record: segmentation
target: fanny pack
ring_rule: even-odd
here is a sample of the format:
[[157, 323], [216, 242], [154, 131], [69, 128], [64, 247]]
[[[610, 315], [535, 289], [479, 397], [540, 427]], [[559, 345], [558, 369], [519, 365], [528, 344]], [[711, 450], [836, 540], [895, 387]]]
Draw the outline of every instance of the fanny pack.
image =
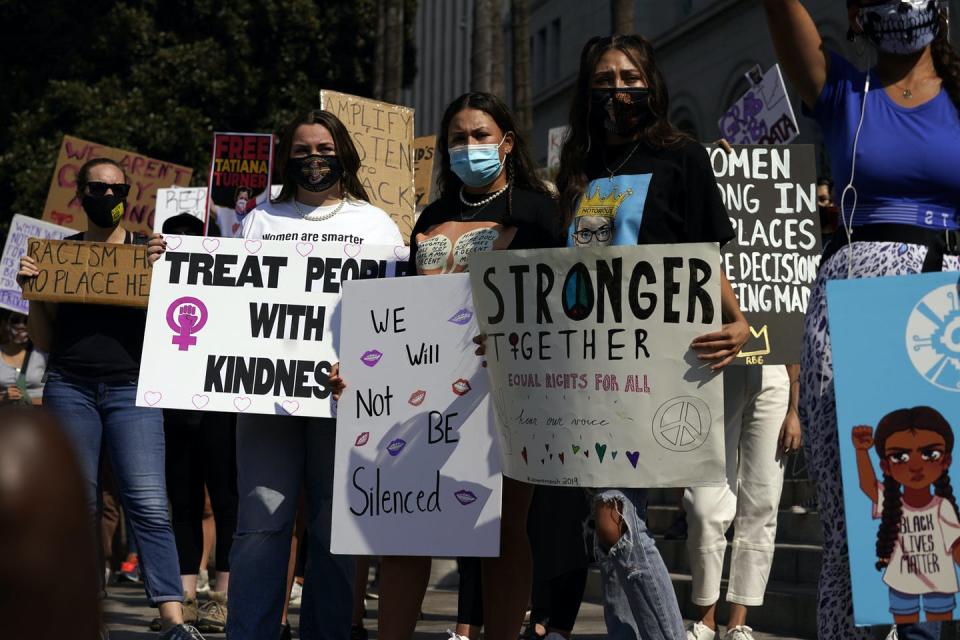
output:
[[[878, 223], [854, 227], [852, 235], [854, 242], [897, 242], [924, 246], [928, 249], [921, 272], [925, 273], [942, 271], [943, 259], [945, 255], [960, 255], [960, 230], [933, 230], [906, 224]], [[834, 236], [825, 248], [821, 261], [821, 267], [834, 255], [850, 242], [846, 233], [842, 228]]]

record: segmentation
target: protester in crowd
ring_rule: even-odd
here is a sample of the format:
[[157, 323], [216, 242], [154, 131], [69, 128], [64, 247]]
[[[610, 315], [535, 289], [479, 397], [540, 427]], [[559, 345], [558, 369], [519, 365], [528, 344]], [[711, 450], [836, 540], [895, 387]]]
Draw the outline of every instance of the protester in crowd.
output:
[[97, 551], [86, 507], [85, 482], [70, 441], [49, 413], [8, 406], [0, 408], [0, 521], [0, 549], [3, 555], [0, 565], [0, 616], [4, 637], [13, 639], [58, 640], [65, 637], [90, 639], [107, 637], [99, 622], [97, 596]]
[[526, 635], [529, 640], [541, 638], [556, 640], [570, 637], [579, 612], [585, 590], [590, 560], [586, 543], [585, 524], [590, 514], [590, 507], [586, 492], [582, 488], [557, 486], [536, 486], [528, 517], [528, 533], [533, 554], [533, 576], [530, 621]]
[[834, 184], [831, 178], [823, 176], [818, 178], [816, 185], [816, 196], [821, 229], [822, 246], [826, 248], [832, 238], [840, 227], [839, 220], [839, 210], [834, 201]]
[[[164, 639], [201, 638], [197, 629], [183, 623], [181, 604], [183, 598], [174, 537], [168, 518], [164, 462], [163, 416], [159, 409], [136, 406], [136, 394], [146, 317], [146, 309], [88, 304], [30, 302], [29, 332], [37, 348], [50, 354], [43, 405], [58, 416], [75, 447], [86, 484], [89, 511], [96, 520], [101, 449], [108, 450], [122, 503], [137, 543], [142, 564], [141, 572], [149, 602], [159, 610]], [[88, 218], [88, 230], [67, 238], [124, 245], [147, 240], [118, 226], [127, 208], [128, 178], [118, 163], [105, 157], [87, 161], [77, 173], [77, 195]], [[40, 273], [36, 262], [31, 256], [22, 257], [17, 281], [22, 284]]]
[[[291, 416], [246, 414], [238, 416], [236, 429], [239, 506], [237, 530], [230, 559], [229, 601], [232, 605], [226, 631], [232, 640], [275, 638], [281, 633], [281, 614], [288, 594], [287, 579], [292, 533], [302, 482], [305, 487], [309, 551], [301, 605], [301, 638], [348, 638], [350, 634], [355, 565], [353, 557], [330, 554], [335, 420]], [[243, 220], [243, 237], [250, 239], [293, 238], [287, 242], [296, 243], [303, 233], [353, 237], [356, 244], [402, 245], [403, 239], [391, 217], [373, 205], [357, 176], [361, 159], [343, 123], [328, 111], [312, 110], [298, 115], [287, 125], [279, 140], [277, 162], [284, 184], [278, 197], [253, 209]], [[152, 257], [158, 258], [164, 249], [162, 238], [151, 240]], [[342, 384], [335, 366], [329, 381], [336, 396]]]
[[[227, 624], [227, 590], [229, 583], [229, 557], [237, 521], [236, 414], [164, 409], [164, 422], [166, 453], [167, 490], [177, 548], [184, 595], [184, 620], [193, 624], [202, 632], [224, 632]], [[216, 532], [216, 578], [208, 600], [201, 605], [197, 600], [200, 570], [205, 556], [204, 515], [207, 490], [213, 507]], [[165, 235], [204, 235], [203, 221], [187, 212], [164, 221], [162, 230]], [[159, 628], [160, 621], [155, 619], [150, 628]]]
[[34, 349], [27, 328], [28, 319], [25, 315], [0, 309], [0, 404], [13, 404], [38, 405], [42, 403], [43, 381], [46, 368], [46, 355]]
[[[854, 628], [846, 527], [844, 515], [831, 349], [827, 319], [826, 284], [831, 279], [902, 275], [924, 271], [959, 270], [957, 204], [960, 200], [960, 178], [954, 169], [960, 162], [960, 145], [955, 144], [960, 130], [960, 60], [948, 40], [946, 2], [847, 2], [851, 38], [870, 41], [877, 50], [877, 65], [865, 73], [837, 54], [827, 52], [813, 20], [799, 0], [764, 0], [770, 31], [782, 68], [822, 130], [833, 174], [840, 193], [840, 230], [826, 252], [808, 304], [801, 366], [802, 372], [800, 406], [808, 468], [817, 487], [824, 538], [824, 553], [819, 590], [818, 626], [820, 638], [870, 638], [869, 630]], [[937, 637], [939, 625], [899, 626], [900, 639]]]
[[[657, 243], [716, 242], [723, 244], [735, 236], [722, 202], [705, 148], [670, 124], [667, 89], [650, 44], [640, 36], [619, 35], [590, 39], [582, 51], [570, 118], [570, 133], [562, 149], [557, 184], [572, 247]], [[603, 577], [605, 616], [609, 635], [614, 638], [675, 639], [684, 637], [683, 623], [668, 572], [645, 525], [646, 493], [643, 489], [614, 488], [597, 491], [594, 500], [597, 530], [596, 551]], [[730, 284], [722, 277], [722, 330], [697, 338], [691, 346], [701, 360], [716, 372], [733, 361], [750, 332]], [[585, 195], [592, 196], [589, 210], [579, 208]]]
[[[410, 238], [410, 255], [420, 275], [462, 272], [467, 269], [467, 256], [474, 251], [549, 247], [562, 245], [561, 229], [555, 203], [536, 173], [510, 111], [498, 97], [477, 91], [460, 96], [448, 106], [442, 118], [436, 147], [441, 166], [438, 178], [440, 197], [420, 214]], [[522, 625], [531, 585], [531, 554], [525, 526], [533, 487], [505, 477], [503, 486], [500, 557], [481, 559], [481, 585], [473, 581], [467, 588], [482, 590], [484, 634], [489, 640], [515, 640]], [[430, 573], [430, 557], [384, 557], [381, 562], [379, 616], [379, 636], [386, 640], [407, 640], [413, 635]], [[445, 246], [447, 251], [417, 251], [429, 241], [431, 247]]]

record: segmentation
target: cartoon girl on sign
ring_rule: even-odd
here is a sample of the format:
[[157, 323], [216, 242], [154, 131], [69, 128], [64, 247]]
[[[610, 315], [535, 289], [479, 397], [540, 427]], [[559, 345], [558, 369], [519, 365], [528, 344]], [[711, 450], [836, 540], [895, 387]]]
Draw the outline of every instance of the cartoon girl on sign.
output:
[[[861, 490], [873, 501], [873, 517], [881, 520], [876, 542], [877, 570], [884, 570], [883, 581], [890, 589], [890, 610], [897, 624], [919, 623], [921, 603], [928, 621], [948, 621], [952, 619], [958, 585], [955, 563], [960, 563], [960, 519], [949, 476], [954, 438], [951, 427], [941, 414], [933, 408], [920, 406], [893, 411], [880, 420], [875, 434], [871, 426], [857, 426], [852, 430]], [[883, 483], [877, 481], [869, 453], [871, 446], [875, 447], [883, 474]]]

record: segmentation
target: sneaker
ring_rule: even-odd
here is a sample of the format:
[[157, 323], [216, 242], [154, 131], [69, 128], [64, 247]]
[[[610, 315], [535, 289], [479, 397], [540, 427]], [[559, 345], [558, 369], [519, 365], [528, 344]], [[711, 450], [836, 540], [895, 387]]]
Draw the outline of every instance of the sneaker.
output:
[[172, 628], [160, 636], [158, 640], [204, 640], [204, 638], [196, 628], [190, 625], [185, 624], [181, 624]]
[[686, 515], [685, 511], [680, 511], [674, 521], [664, 533], [665, 540], [685, 540], [687, 537], [687, 533], [688, 527]]
[[[183, 623], [188, 624], [195, 625], [198, 619], [198, 604], [196, 599], [191, 599], [185, 596], [182, 605], [182, 611]], [[162, 627], [162, 619], [159, 617], [155, 617], [148, 626], [151, 631], [160, 631]]]
[[797, 505], [793, 505], [790, 509], [791, 512], [795, 514], [805, 514], [815, 512], [818, 510], [818, 503], [816, 495], [814, 495]]
[[141, 582], [138, 558], [136, 554], [130, 554], [127, 559], [127, 560], [121, 563], [117, 576], [117, 582], [124, 582], [137, 583]]
[[542, 640], [547, 636], [543, 635], [539, 635], [536, 630], [537, 623], [531, 621], [527, 626], [521, 635], [519, 640]]
[[287, 623], [282, 623], [281, 628], [279, 640], [292, 640], [292, 633], [291, 626]]
[[885, 640], [898, 640], [898, 634], [896, 625], [892, 625], [890, 630]]
[[710, 628], [701, 621], [697, 621], [688, 628], [686, 634], [687, 640], [714, 640], [716, 636], [716, 631]]
[[301, 603], [303, 586], [295, 580], [291, 589], [289, 605], [293, 606], [299, 606]]
[[197, 628], [204, 633], [221, 633], [225, 632], [228, 612], [227, 599], [227, 593], [223, 592], [209, 591], [209, 600], [199, 607], [197, 624]]
[[467, 636], [459, 635], [452, 631], [448, 627], [447, 632], [449, 635], [449, 640], [471, 640]]
[[200, 570], [198, 576], [197, 585], [196, 589], [197, 593], [206, 593], [210, 592], [211, 587], [209, 581], [209, 575], [207, 570]]
[[723, 640], [755, 640], [752, 634], [753, 629], [745, 625], [739, 625], [739, 626], [728, 628], [723, 636]]
[[98, 640], [109, 640], [109, 634], [108, 630], [106, 626], [101, 625], [99, 631], [98, 636]]

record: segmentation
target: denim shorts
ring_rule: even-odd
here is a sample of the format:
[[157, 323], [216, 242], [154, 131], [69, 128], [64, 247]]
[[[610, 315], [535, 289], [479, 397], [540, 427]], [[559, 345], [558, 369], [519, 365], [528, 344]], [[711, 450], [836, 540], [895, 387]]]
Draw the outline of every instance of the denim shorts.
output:
[[956, 595], [952, 593], [943, 593], [907, 594], [890, 588], [890, 611], [895, 615], [910, 615], [919, 613], [922, 597], [923, 609], [928, 613], [944, 613], [952, 611], [956, 605]]

